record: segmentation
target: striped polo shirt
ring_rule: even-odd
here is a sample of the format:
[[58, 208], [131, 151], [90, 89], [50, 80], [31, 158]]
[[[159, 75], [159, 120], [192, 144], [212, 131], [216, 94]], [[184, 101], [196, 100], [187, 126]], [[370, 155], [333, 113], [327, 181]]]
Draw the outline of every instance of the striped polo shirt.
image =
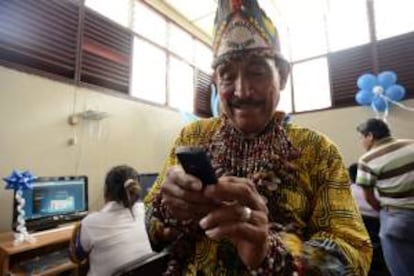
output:
[[414, 209], [414, 140], [395, 139], [391, 137], [387, 137], [377, 141], [371, 149], [361, 157], [358, 163], [358, 170], [356, 184], [367, 187], [376, 187], [379, 195], [379, 199], [381, 206], [389, 206]]

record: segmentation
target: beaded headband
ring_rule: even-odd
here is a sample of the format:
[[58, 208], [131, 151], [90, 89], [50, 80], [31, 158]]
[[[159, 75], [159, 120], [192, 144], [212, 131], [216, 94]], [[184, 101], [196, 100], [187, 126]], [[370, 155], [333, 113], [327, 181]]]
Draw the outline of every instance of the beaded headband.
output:
[[277, 31], [271, 20], [266, 15], [264, 11], [259, 6], [256, 0], [219, 0], [214, 25], [214, 31], [213, 48], [214, 56], [213, 67], [216, 67], [221, 62], [234, 56], [239, 56], [248, 51], [266, 52], [266, 55], [272, 56], [277, 56], [281, 59], [279, 39]]

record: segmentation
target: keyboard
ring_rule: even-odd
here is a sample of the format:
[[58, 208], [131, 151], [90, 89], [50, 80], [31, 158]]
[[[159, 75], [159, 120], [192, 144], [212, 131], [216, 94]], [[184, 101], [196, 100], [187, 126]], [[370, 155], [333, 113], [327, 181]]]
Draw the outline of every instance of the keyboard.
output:
[[27, 274], [40, 273], [54, 267], [67, 263], [69, 260], [69, 253], [67, 248], [62, 248], [64, 249], [57, 250], [47, 254], [35, 257], [26, 261], [24, 261], [18, 264], [18, 267], [22, 270]]

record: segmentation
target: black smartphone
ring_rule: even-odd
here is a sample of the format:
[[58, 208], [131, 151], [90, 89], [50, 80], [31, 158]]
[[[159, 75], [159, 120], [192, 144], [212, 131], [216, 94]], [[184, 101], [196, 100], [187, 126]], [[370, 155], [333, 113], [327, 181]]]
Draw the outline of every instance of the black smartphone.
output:
[[176, 148], [176, 155], [184, 170], [188, 174], [190, 174], [200, 179], [204, 186], [205, 185], [214, 184], [218, 181], [214, 170], [212, 166], [209, 158], [206, 152], [203, 148], [195, 146], [182, 146]]

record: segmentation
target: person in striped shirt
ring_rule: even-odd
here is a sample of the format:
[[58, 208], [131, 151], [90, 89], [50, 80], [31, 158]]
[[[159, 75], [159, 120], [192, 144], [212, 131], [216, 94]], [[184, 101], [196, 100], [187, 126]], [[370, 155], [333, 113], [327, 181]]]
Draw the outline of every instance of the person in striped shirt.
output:
[[[387, 124], [383, 121], [379, 119], [368, 119], [367, 121], [359, 125], [357, 129], [361, 136], [361, 144], [367, 151], [359, 160], [357, 178], [356, 183], [364, 188], [364, 194], [367, 201], [374, 209], [380, 211], [380, 237], [383, 249], [383, 253], [388, 267], [392, 275], [405, 276], [414, 275], [414, 268], [410, 263], [414, 258], [414, 140], [404, 139], [397, 139], [391, 136], [391, 132]], [[374, 194], [374, 189], [376, 189], [379, 195], [378, 200]]]

